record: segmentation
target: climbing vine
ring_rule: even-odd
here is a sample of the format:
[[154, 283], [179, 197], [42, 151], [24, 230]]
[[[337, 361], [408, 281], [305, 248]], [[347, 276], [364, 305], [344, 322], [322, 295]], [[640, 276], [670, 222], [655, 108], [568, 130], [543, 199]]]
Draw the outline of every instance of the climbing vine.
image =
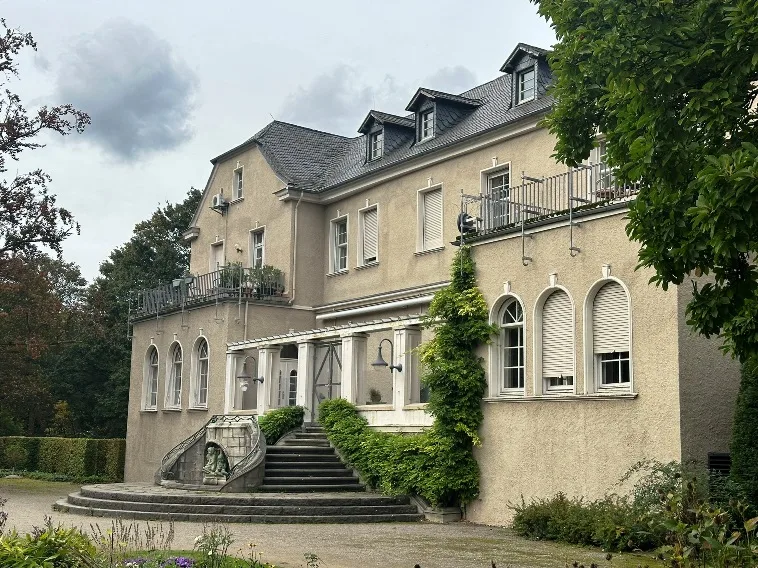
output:
[[451, 284], [435, 294], [423, 326], [434, 330], [434, 338], [419, 348], [424, 373], [421, 379], [431, 392], [426, 410], [436, 418], [433, 427], [423, 434], [407, 436], [374, 431], [353, 405], [342, 399], [326, 400], [320, 407], [320, 420], [329, 438], [351, 464], [360, 471], [366, 482], [388, 493], [410, 493], [420, 495], [435, 506], [461, 505], [473, 500], [479, 492], [479, 467], [473, 455], [473, 447], [479, 444], [478, 430], [482, 420], [481, 400], [486, 388], [482, 357], [476, 356], [476, 347], [489, 341], [496, 328], [489, 323], [487, 305], [476, 285], [475, 266], [468, 247], [462, 247], [455, 256], [451, 269]]

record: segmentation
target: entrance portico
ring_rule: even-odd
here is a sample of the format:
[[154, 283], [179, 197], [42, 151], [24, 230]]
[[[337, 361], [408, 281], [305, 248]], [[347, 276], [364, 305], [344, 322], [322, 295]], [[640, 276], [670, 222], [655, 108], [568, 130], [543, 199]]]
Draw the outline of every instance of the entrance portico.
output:
[[[227, 352], [225, 412], [229, 414], [252, 412], [262, 415], [271, 409], [293, 404], [305, 407], [305, 422], [316, 421], [318, 404], [326, 399], [343, 398], [356, 405], [371, 426], [384, 430], [403, 431], [417, 431], [432, 425], [433, 419], [425, 411], [417, 349], [421, 342], [420, 318], [416, 316], [387, 318], [368, 322], [300, 331], [228, 344]], [[374, 337], [391, 333], [394, 358], [390, 363], [393, 367], [371, 372], [368, 360], [374, 358], [374, 353], [369, 353], [369, 345]], [[391, 392], [378, 393], [368, 387], [368, 372], [391, 373]], [[238, 378], [246, 361], [248, 374], [254, 374], [256, 380], [249, 381], [244, 392]], [[255, 403], [255, 408], [246, 408], [252, 399]], [[286, 360], [281, 355], [284, 348], [288, 356]], [[295, 352], [297, 356], [296, 361], [290, 358]], [[294, 389], [294, 398], [288, 394]]]

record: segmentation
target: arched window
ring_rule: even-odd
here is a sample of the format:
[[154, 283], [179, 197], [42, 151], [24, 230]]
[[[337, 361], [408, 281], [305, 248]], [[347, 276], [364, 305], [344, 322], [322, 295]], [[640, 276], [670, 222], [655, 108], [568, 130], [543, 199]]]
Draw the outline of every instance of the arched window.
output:
[[573, 308], [571, 300], [567, 292], [562, 289], [556, 289], [546, 299], [542, 308], [541, 342], [542, 362], [541, 374], [543, 381], [543, 392], [554, 391], [566, 391], [573, 390], [574, 380], [574, 345]]
[[148, 349], [146, 356], [144, 382], [144, 410], [157, 410], [158, 382], [158, 352], [156, 347], [151, 345]]
[[592, 307], [592, 350], [594, 361], [594, 370], [598, 389], [613, 388], [628, 388], [631, 383], [629, 306], [627, 294], [622, 285], [615, 281], [608, 281], [598, 290], [594, 297]]
[[181, 345], [176, 342], [169, 352], [169, 366], [167, 375], [168, 377], [168, 386], [166, 390], [166, 407], [171, 408], [181, 408], [182, 375], [183, 357]]
[[523, 392], [524, 386], [525, 367], [524, 316], [523, 309], [517, 298], [511, 298], [504, 303], [501, 310], [500, 325], [500, 366], [501, 392], [506, 393], [519, 391]]
[[194, 407], [207, 407], [208, 391], [209, 359], [209, 355], [208, 344], [205, 338], [201, 338], [196, 345], [196, 354], [197, 360], [194, 377]]

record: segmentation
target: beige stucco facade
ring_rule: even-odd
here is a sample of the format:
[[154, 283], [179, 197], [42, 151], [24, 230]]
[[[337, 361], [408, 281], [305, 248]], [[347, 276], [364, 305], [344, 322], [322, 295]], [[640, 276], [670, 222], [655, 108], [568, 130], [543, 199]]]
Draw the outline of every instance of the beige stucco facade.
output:
[[[165, 453], [216, 414], [241, 412], [260, 413], [273, 406], [279, 370], [297, 371], [297, 402], [315, 413], [314, 390], [330, 344], [340, 353], [339, 392], [357, 404], [373, 427], [411, 432], [432, 424], [420, 399], [418, 356], [413, 348], [431, 335], [419, 326], [432, 294], [448, 281], [463, 193], [475, 196], [486, 191], [487, 175], [508, 170], [515, 188], [523, 175], [540, 178], [567, 172], [550, 157], [556, 140], [537, 123], [542, 116], [529, 116], [434, 152], [382, 168], [319, 193], [295, 190], [256, 143], [246, 144], [216, 160], [191, 232], [191, 273], [198, 275], [211, 271], [211, 247], [223, 241], [225, 262], [250, 266], [251, 230], [265, 230], [264, 262], [285, 272], [285, 293], [278, 306], [239, 297], [137, 321], [134, 325], [126, 480], [151, 480]], [[481, 348], [490, 387], [483, 404], [482, 444], [475, 452], [481, 468], [481, 495], [466, 508], [468, 520], [503, 525], [513, 517], [507, 503], [558, 493], [596, 498], [609, 491], [628, 468], [642, 459], [707, 461], [708, 453], [727, 451], [738, 378], [737, 365], [719, 353], [718, 342], [690, 335], [683, 310], [690, 294], [688, 285], [663, 290], [649, 284], [650, 271], [636, 270], [638, 245], [627, 239], [624, 200], [579, 214], [573, 226], [561, 215], [529, 227], [524, 236], [518, 226], [471, 242], [480, 288], [497, 324], [504, 298], [517, 298], [524, 310], [525, 385], [521, 392], [503, 395], [498, 389], [497, 342]], [[621, 283], [629, 302], [631, 382], [622, 389], [599, 390], [587, 321], [595, 294], [604, 282]], [[562, 393], [548, 393], [539, 377], [541, 350], [535, 331], [546, 295], [559, 288], [570, 296], [573, 314], [573, 386]], [[163, 410], [167, 370], [165, 354], [176, 339], [189, 353], [200, 335], [206, 337], [211, 348], [207, 409], [193, 409], [185, 390], [180, 410]], [[419, 208], [424, 190], [442, 188], [442, 246], [423, 250]], [[378, 219], [377, 260], [362, 267], [360, 262], [361, 212], [375, 205]], [[253, 402], [241, 402], [235, 378], [245, 357], [255, 355], [264, 381]], [[143, 410], [146, 350], [152, 342], [160, 355], [158, 410]], [[347, 218], [347, 269], [334, 270], [333, 220]], [[243, 171], [244, 195], [220, 211], [210, 207], [213, 194], [231, 196], [236, 172]], [[389, 338], [398, 349], [393, 362], [385, 341], [383, 355], [389, 363], [403, 363], [403, 370], [372, 369], [380, 340]], [[190, 384], [194, 370], [189, 362], [184, 384]], [[372, 388], [381, 400], [369, 400]]]

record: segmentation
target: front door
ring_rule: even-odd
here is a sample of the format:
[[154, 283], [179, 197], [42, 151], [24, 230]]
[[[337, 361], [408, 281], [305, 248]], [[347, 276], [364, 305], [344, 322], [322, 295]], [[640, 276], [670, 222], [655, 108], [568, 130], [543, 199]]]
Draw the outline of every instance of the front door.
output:
[[314, 420], [318, 414], [318, 406], [322, 401], [341, 397], [341, 372], [342, 368], [341, 357], [341, 342], [320, 343], [316, 348], [314, 360], [315, 365], [314, 374], [313, 406], [314, 414]]
[[278, 407], [293, 406], [296, 404], [295, 398], [297, 385], [297, 359], [280, 359], [280, 366], [278, 396]]

